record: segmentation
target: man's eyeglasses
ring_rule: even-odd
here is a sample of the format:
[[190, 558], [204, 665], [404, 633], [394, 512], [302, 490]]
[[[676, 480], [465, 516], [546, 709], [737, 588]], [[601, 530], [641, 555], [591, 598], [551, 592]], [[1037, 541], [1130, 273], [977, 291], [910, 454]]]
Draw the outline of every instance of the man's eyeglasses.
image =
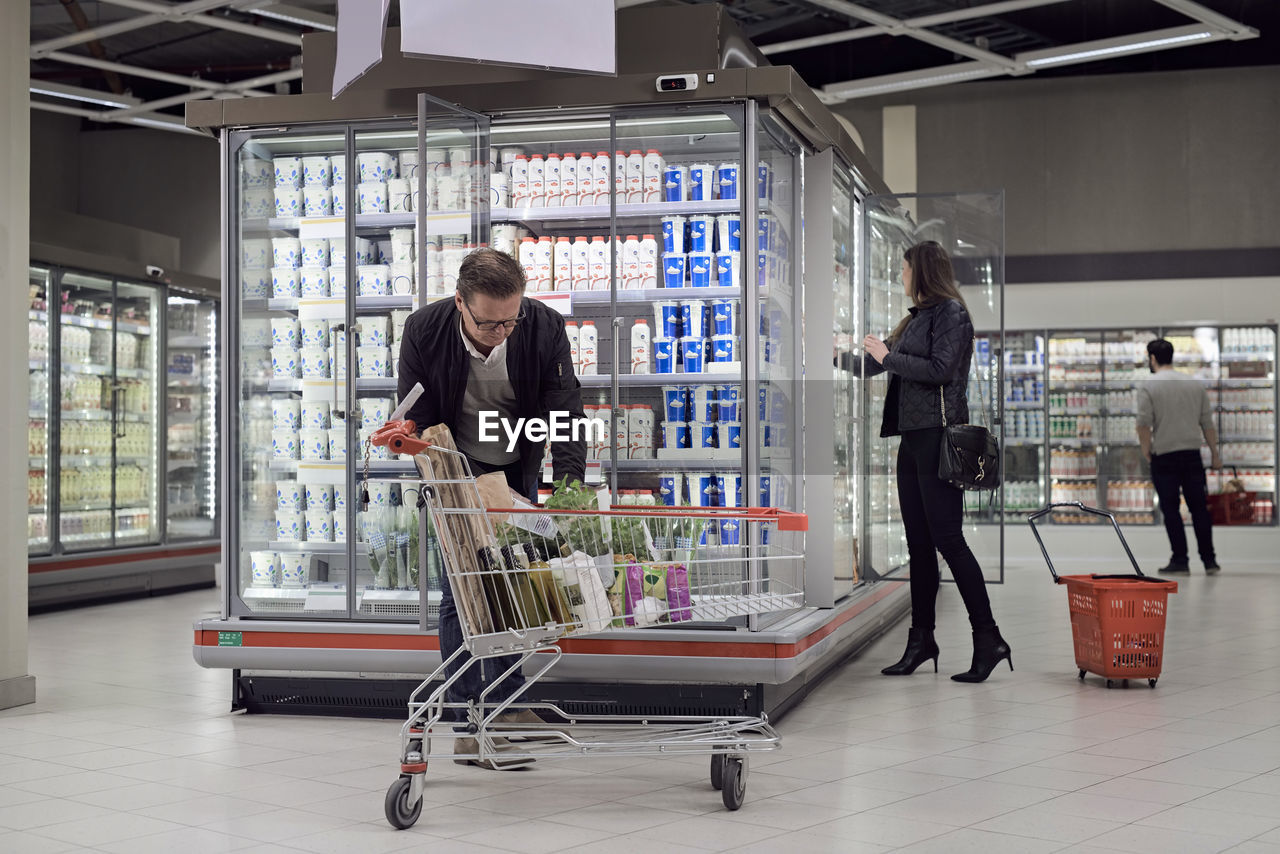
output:
[[526, 316], [523, 311], [514, 318], [496, 321], [482, 321], [476, 318], [469, 305], [464, 299], [463, 304], [466, 308], [473, 322], [480, 331], [489, 332], [502, 328], [508, 330], [514, 329]]

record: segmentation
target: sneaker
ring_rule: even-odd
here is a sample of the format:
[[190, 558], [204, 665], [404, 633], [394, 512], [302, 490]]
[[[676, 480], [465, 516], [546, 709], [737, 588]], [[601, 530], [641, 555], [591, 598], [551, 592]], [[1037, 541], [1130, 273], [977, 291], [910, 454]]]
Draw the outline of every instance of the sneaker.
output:
[[[534, 762], [534, 758], [504, 758], [500, 756], [490, 756], [482, 760], [478, 758], [479, 746], [476, 738], [456, 738], [454, 744], [455, 764], [462, 765], [473, 765], [491, 770], [511, 770], [529, 765]], [[503, 738], [493, 737], [492, 741], [495, 747], [501, 750], [509, 749], [513, 747], [512, 743]]]
[[1169, 564], [1157, 570], [1158, 573], [1167, 574], [1190, 574], [1189, 564], [1185, 562], [1176, 562], [1171, 560]]
[[1211, 575], [1216, 575], [1221, 571], [1221, 567], [1215, 561], [1205, 565], [1205, 573]]

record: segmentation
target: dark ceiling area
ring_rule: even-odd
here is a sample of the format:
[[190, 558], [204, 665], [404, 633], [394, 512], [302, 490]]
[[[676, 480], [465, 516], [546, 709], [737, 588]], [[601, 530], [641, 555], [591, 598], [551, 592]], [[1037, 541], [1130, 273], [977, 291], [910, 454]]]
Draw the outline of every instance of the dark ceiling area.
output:
[[[164, 0], [31, 0], [33, 58], [30, 71], [34, 86], [42, 82], [122, 95], [132, 103], [169, 99], [178, 103], [154, 105], [152, 116], [181, 116], [181, 97], [195, 85], [224, 85], [297, 69], [297, 37], [313, 29], [299, 21], [265, 16], [276, 0], [232, 0], [222, 5], [209, 1], [203, 18], [172, 22], [161, 13], [181, 5]], [[1003, 57], [1196, 23], [1186, 15], [1154, 0], [1047, 0], [1041, 5], [964, 18], [964, 10], [1029, 5], [995, 0], [856, 0], [856, 8], [902, 21], [941, 15], [952, 20], [928, 25], [929, 32]], [[1145, 72], [1280, 64], [1280, 0], [1197, 0], [1200, 6], [1259, 31], [1256, 38], [1216, 41], [1042, 69], [1021, 78]], [[816, 89], [832, 83], [935, 68], [972, 60], [952, 49], [881, 29], [865, 37], [769, 53], [771, 63], [792, 66]], [[768, 52], [769, 45], [874, 26], [847, 14], [851, 6], [828, 0], [720, 0], [753, 41]], [[39, 49], [44, 42], [106, 27], [98, 39], [62, 47], [51, 58]], [[333, 19], [334, 0], [280, 0], [290, 9]], [[300, 90], [297, 79], [259, 84], [255, 95]], [[131, 30], [120, 24], [149, 12], [157, 22]], [[197, 81], [140, 76], [114, 64]], [[618, 5], [639, 5], [633, 0], [623, 0]], [[665, 6], [682, 0], [658, 0]]]

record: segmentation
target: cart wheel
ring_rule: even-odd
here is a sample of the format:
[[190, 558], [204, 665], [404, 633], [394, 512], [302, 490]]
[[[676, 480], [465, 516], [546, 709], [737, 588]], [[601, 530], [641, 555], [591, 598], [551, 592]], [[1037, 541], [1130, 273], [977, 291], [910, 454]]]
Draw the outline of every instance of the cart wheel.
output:
[[1078, 675], [1078, 680], [1082, 681], [1086, 678], [1086, 670], [1080, 668]]
[[1106, 682], [1106, 688], [1110, 689], [1114, 687], [1114, 683], [1112, 679], [1107, 679]]
[[388, 789], [384, 804], [385, 815], [389, 823], [397, 829], [406, 829], [414, 825], [420, 816], [423, 801], [419, 798], [412, 806], [408, 802], [410, 786], [410, 776], [402, 775]]
[[726, 758], [724, 754], [715, 754], [711, 756], [710, 765], [710, 779], [712, 787], [716, 790], [721, 790], [723, 785], [723, 778]]
[[724, 805], [729, 811], [736, 811], [741, 807], [744, 800], [746, 784], [743, 759], [739, 757], [730, 757], [724, 761], [722, 781], [722, 797]]
[[1155, 688], [1157, 683], [1157, 678], [1152, 678], [1148, 680], [1150, 688]]

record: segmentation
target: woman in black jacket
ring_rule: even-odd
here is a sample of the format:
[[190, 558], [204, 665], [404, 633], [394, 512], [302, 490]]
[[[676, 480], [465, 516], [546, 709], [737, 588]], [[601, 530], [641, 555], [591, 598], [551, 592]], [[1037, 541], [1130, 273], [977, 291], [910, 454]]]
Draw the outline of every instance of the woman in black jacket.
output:
[[941, 552], [950, 568], [967, 609], [975, 640], [971, 670], [951, 677], [958, 682], [982, 682], [1002, 658], [1012, 668], [1010, 647], [1001, 637], [992, 612], [980, 566], [965, 541], [962, 528], [963, 492], [937, 477], [944, 425], [968, 423], [967, 384], [974, 330], [964, 302], [956, 286], [950, 257], [937, 242], [927, 241], [912, 246], [904, 254], [902, 275], [905, 291], [914, 304], [885, 342], [869, 334], [862, 343], [867, 359], [861, 373], [868, 377], [886, 370], [890, 375], [880, 436], [901, 436], [897, 462], [897, 488], [909, 554], [912, 621], [906, 651], [897, 663], [882, 670], [884, 675], [907, 675], [932, 658], [937, 672], [939, 649], [934, 638], [935, 604], [940, 582], [937, 552]]

